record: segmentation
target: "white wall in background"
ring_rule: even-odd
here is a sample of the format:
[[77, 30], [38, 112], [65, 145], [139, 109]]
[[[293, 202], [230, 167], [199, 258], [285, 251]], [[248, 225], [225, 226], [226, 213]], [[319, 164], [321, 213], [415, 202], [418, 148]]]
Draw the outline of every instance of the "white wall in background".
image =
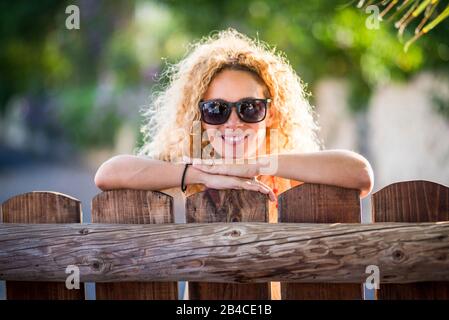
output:
[[395, 181], [421, 179], [434, 181], [442, 184], [449, 185], [449, 120], [440, 115], [435, 109], [432, 100], [432, 95], [436, 93], [445, 97], [449, 102], [449, 81], [424, 72], [406, 84], [390, 84], [377, 89], [373, 96], [369, 110], [370, 134], [369, 145], [375, 166], [376, 177], [378, 186], [383, 186]]

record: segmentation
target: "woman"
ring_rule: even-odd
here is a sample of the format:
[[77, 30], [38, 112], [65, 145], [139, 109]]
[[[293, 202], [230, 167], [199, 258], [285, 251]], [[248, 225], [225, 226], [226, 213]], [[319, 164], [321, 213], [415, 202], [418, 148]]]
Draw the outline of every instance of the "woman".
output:
[[[231, 28], [199, 41], [181, 61], [167, 70], [168, 84], [162, 91], [156, 93], [151, 106], [145, 113], [148, 120], [142, 128], [145, 143], [136, 155], [118, 155], [102, 164], [95, 176], [95, 183], [102, 190], [126, 188], [134, 189], [159, 190], [176, 195], [180, 200], [180, 187], [186, 186], [186, 196], [207, 188], [220, 189], [243, 189], [256, 191], [266, 194], [271, 199], [269, 222], [277, 222], [276, 195], [292, 187], [306, 182], [333, 185], [360, 190], [360, 197], [366, 197], [373, 188], [373, 173], [369, 162], [359, 154], [346, 150], [321, 150], [316, 135], [318, 128], [314, 122], [312, 110], [300, 79], [284, 57], [261, 43], [244, 36]], [[185, 163], [194, 163], [190, 167]]]

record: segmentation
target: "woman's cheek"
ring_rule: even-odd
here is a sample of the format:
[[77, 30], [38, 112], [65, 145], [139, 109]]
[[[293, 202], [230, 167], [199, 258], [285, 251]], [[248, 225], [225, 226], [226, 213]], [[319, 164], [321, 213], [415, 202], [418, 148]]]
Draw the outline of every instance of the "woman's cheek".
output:
[[251, 133], [248, 140], [248, 156], [254, 156], [262, 148], [265, 141], [266, 129], [265, 124], [264, 126], [263, 123], [259, 125], [256, 124], [250, 128], [250, 133]]

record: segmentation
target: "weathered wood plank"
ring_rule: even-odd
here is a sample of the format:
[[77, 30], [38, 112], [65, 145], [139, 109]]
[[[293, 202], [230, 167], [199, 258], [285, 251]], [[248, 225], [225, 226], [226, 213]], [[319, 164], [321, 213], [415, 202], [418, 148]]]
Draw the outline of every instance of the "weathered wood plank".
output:
[[[81, 222], [82, 213], [81, 208], [81, 202], [75, 198], [56, 192], [46, 192], [36, 191], [15, 196], [5, 201], [1, 206], [1, 210], [4, 223], [72, 223]], [[43, 283], [20, 281], [8, 281], [6, 284], [7, 300], [14, 300], [84, 300], [84, 285], [80, 283], [80, 289], [74, 289], [70, 290], [66, 288], [65, 283], [57, 283], [53, 282]]]
[[[266, 196], [258, 192], [242, 190], [220, 190], [208, 189], [205, 191], [194, 194], [188, 197], [186, 201], [186, 219], [187, 223], [239, 222], [268, 222], [268, 201]], [[269, 284], [248, 284], [193, 282], [188, 282], [189, 300], [244, 300], [242, 299], [265, 300], [270, 299], [270, 289]]]
[[[160, 192], [140, 190], [111, 190], [100, 193], [92, 199], [92, 221], [103, 223], [142, 224], [174, 223], [173, 208], [173, 201], [172, 197]], [[160, 299], [165, 300], [176, 300], [178, 297], [177, 282], [115, 282], [111, 283], [96, 283], [96, 300], [110, 299], [117, 300], [117, 299], [148, 300]]]
[[449, 221], [433, 223], [343, 224], [249, 223], [171, 224], [148, 225], [112, 224], [0, 224], [0, 280], [60, 281], [65, 279], [65, 267], [70, 264], [79, 265], [81, 281], [119, 282], [136, 281], [198, 281], [248, 283], [274, 281], [315, 283], [363, 283], [366, 279], [365, 269], [367, 265], [378, 265], [381, 270], [381, 283], [406, 283], [424, 281], [449, 281]]
[[[360, 199], [358, 190], [342, 188], [334, 186], [306, 183], [291, 189], [283, 193], [279, 197], [279, 221], [291, 223], [336, 223], [340, 222], [351, 223], [361, 223], [361, 216]], [[283, 300], [326, 299], [345, 299], [363, 299], [362, 286], [357, 284], [334, 284], [324, 283], [320, 284], [312, 283], [281, 283], [281, 295]]]
[[[445, 221], [449, 220], [449, 188], [433, 182], [420, 180], [416, 181], [406, 181], [392, 184], [372, 194], [372, 209], [373, 221], [380, 222], [424, 222]], [[376, 290], [377, 298], [384, 300], [423, 299], [435, 300], [436, 299], [449, 299], [449, 282], [440, 282], [438, 283], [400, 284], [394, 284], [382, 285], [379, 290]]]

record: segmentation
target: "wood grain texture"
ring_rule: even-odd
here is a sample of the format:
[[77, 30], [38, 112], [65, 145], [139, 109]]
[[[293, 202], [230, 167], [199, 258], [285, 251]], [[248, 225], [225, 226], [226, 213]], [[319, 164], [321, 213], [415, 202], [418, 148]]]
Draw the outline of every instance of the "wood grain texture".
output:
[[[173, 208], [173, 201], [172, 197], [160, 192], [140, 190], [125, 190], [114, 190], [103, 192], [94, 197], [92, 201], [92, 222], [131, 224], [155, 224], [174, 223]], [[176, 300], [178, 296], [177, 282], [142, 282], [100, 283], [96, 282], [96, 298], [99, 300], [107, 299], [122, 300], [153, 300], [157, 299], [168, 300]]]
[[0, 280], [45, 280], [58, 281], [66, 278], [65, 265], [74, 264], [79, 265], [81, 281], [119, 282], [150, 281], [193, 281], [239, 283], [264, 283], [271, 281], [314, 283], [360, 283], [366, 280], [366, 265], [378, 265], [381, 271], [380, 277], [381, 283], [406, 283], [424, 281], [449, 281], [449, 221], [430, 223], [319, 224], [281, 223], [275, 224], [258, 222], [232, 223], [155, 224], [0, 224]]
[[[418, 180], [416, 181], [406, 181], [392, 184], [372, 194], [372, 213], [373, 221], [380, 222], [424, 222], [449, 221], [449, 187], [428, 181]], [[379, 290], [377, 290], [377, 299], [388, 300], [415, 299], [428, 299], [432, 300], [437, 299], [449, 300], [449, 283], [440, 282], [436, 283], [402, 284], [395, 284], [381, 285]]]
[[245, 190], [220, 190], [209, 189], [192, 195], [186, 199], [186, 222], [191, 223], [232, 222], [266, 222], [268, 218], [268, 200], [267, 196], [257, 192]]
[[[359, 192], [358, 190], [349, 189], [333, 186], [306, 183], [291, 189], [283, 193], [279, 197], [279, 222], [295, 223], [336, 223], [340, 222], [351, 223], [361, 223], [361, 212]], [[338, 299], [350, 300], [363, 298], [363, 289], [361, 285], [357, 284], [311, 284], [281, 283], [281, 296], [283, 300]]]
[[[239, 222], [268, 222], [268, 200], [266, 196], [258, 192], [254, 192], [245, 190], [220, 190], [208, 189], [202, 192], [194, 194], [188, 197], [186, 201], [186, 219], [187, 223]], [[188, 282], [189, 300], [242, 300], [247, 299], [262, 300], [266, 300], [270, 299], [270, 288], [269, 284], [245, 284], [223, 283]]]
[[[4, 223], [28, 223], [32, 224], [43, 223], [76, 223], [81, 222], [82, 214], [81, 205], [80, 201], [70, 196], [55, 192], [35, 191], [15, 196], [5, 201], [1, 206], [1, 212], [0, 217]], [[7, 281], [6, 286], [7, 300], [84, 300], [84, 286], [81, 282], [80, 289], [67, 290], [65, 283], [45, 282]]]

